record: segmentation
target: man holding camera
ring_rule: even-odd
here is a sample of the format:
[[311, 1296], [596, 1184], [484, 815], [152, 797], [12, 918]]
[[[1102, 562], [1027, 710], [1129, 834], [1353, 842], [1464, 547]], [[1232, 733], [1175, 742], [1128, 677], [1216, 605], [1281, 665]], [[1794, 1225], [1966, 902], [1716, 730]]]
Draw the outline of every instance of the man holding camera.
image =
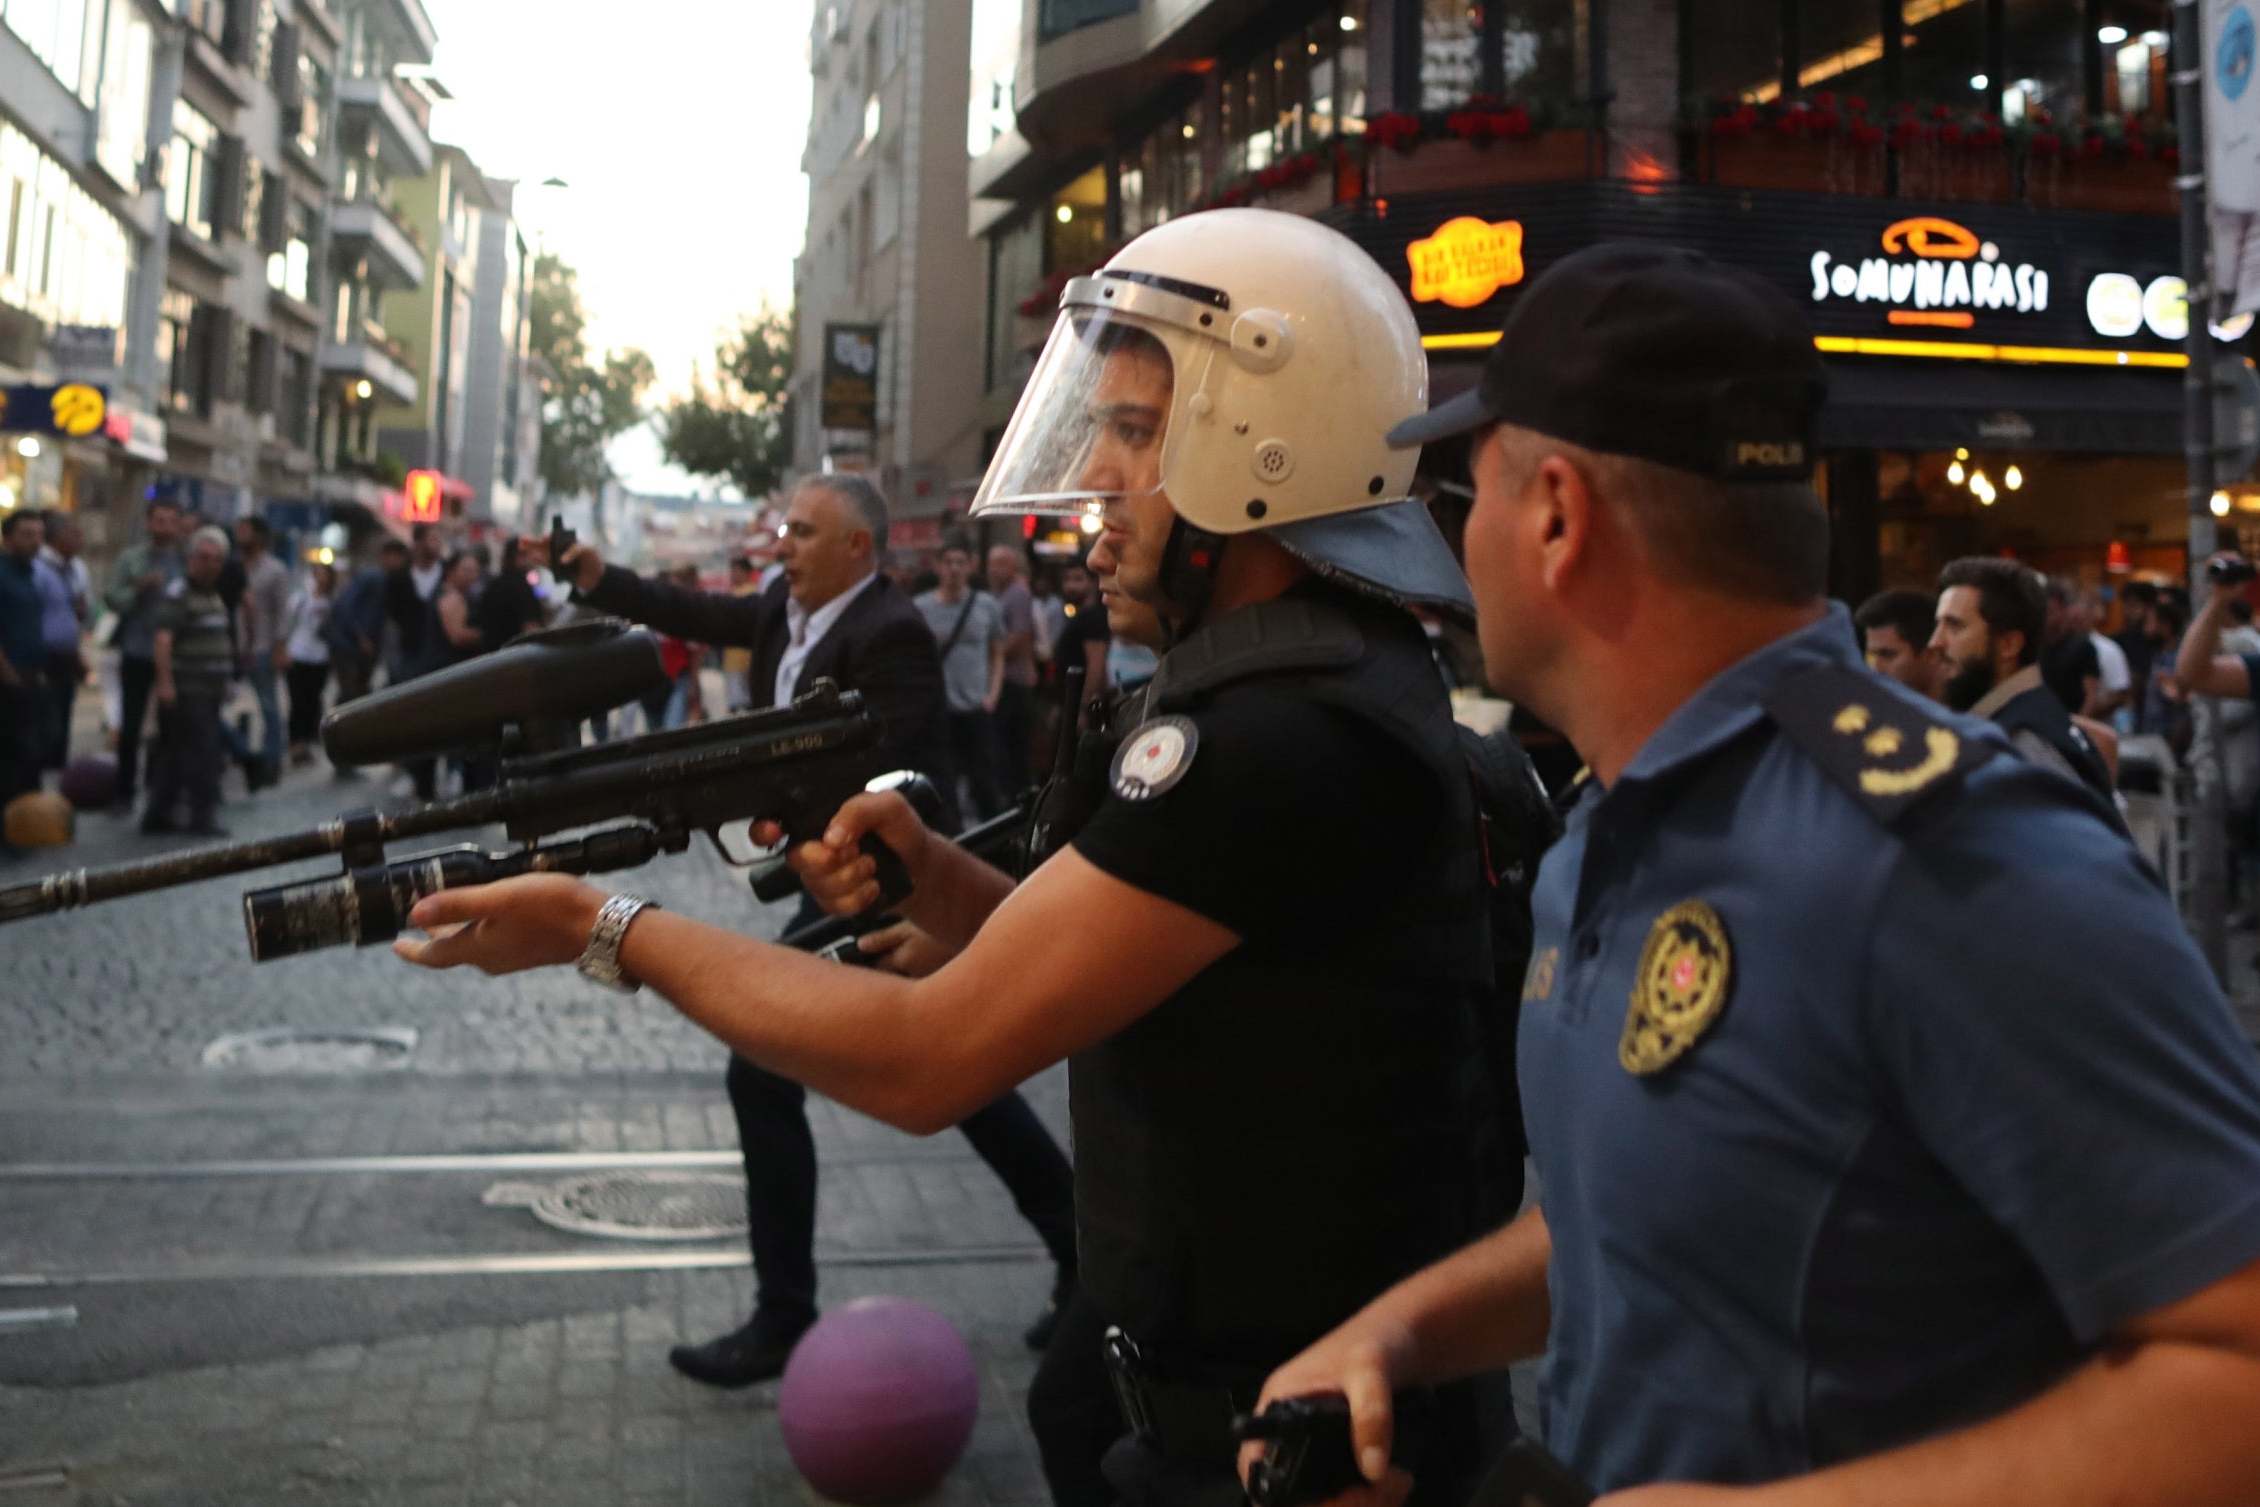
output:
[[2221, 552], [2208, 561], [2207, 574], [2214, 587], [2182, 639], [2174, 673], [2185, 693], [2260, 700], [2260, 654], [2223, 655], [2218, 651], [2231, 605], [2260, 572], [2253, 564], [2234, 552]]

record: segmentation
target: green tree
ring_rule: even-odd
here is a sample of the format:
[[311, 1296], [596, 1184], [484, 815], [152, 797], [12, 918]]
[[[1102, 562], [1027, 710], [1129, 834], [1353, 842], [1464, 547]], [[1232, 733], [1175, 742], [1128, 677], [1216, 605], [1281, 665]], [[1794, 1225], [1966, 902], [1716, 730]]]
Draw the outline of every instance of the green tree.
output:
[[568, 496], [596, 492], [613, 474], [605, 454], [609, 440], [642, 420], [641, 398], [655, 376], [650, 357], [636, 349], [608, 352], [593, 361], [585, 340], [585, 318], [574, 269], [553, 254], [541, 253], [535, 260], [529, 311], [529, 340], [533, 353], [549, 366], [550, 379], [543, 410], [540, 474], [550, 494]]
[[690, 474], [728, 481], [748, 500], [763, 497], [778, 485], [790, 455], [785, 406], [794, 363], [790, 316], [766, 308], [758, 315], [746, 318], [718, 343], [712, 377], [694, 367], [689, 395], [664, 407], [655, 418], [664, 456]]

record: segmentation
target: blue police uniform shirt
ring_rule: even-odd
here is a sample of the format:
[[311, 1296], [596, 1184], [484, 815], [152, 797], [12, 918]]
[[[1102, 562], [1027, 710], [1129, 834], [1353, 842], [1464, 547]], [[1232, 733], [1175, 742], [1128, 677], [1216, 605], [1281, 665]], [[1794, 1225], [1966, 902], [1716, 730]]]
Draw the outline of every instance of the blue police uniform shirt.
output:
[[[1997, 729], [1927, 703], [1860, 665], [1843, 609], [1733, 665], [1667, 719], [1608, 790], [1587, 788], [1541, 870], [1519, 1038], [1519, 1080], [1551, 1243], [1551, 1334], [1541, 1382], [1547, 1443], [1601, 1491], [1659, 1479], [1751, 1483], [1781, 1478], [1969, 1424], [2045, 1389], [2120, 1326], [2260, 1260], [2260, 1065], [2161, 890], [2082, 790], [2013, 756]], [[1830, 773], [1765, 708], [1792, 675], [1834, 664], [1895, 718], [1998, 749], [1976, 767], [1947, 774], [1890, 821]], [[1724, 1007], [1681, 1057], [1643, 1076], [1620, 1064], [1620, 1040], [1635, 993], [1700, 982], [1723, 952]], [[1664, 913], [1693, 900], [1711, 907], [1724, 947], [1652, 951], [1651, 978], [1636, 980], [1645, 946]], [[1920, 732], [1869, 744], [1887, 789], [1922, 785]], [[1840, 733], [1866, 725], [1866, 714], [1828, 708]]]

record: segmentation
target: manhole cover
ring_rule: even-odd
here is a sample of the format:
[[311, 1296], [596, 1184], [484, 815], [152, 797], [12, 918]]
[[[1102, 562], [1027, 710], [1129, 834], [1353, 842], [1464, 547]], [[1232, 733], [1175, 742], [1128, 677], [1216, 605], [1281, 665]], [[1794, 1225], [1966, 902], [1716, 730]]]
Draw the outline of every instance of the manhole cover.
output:
[[550, 1183], [500, 1183], [488, 1189], [481, 1202], [495, 1207], [526, 1207], [542, 1222], [574, 1234], [636, 1240], [700, 1240], [742, 1235], [747, 1231], [746, 1190], [743, 1177], [697, 1172], [659, 1171], [621, 1171], [590, 1174]]
[[226, 1035], [209, 1044], [201, 1057], [205, 1067], [259, 1074], [312, 1074], [380, 1071], [405, 1067], [416, 1045], [418, 1032], [411, 1028], [308, 1028], [282, 1027]]

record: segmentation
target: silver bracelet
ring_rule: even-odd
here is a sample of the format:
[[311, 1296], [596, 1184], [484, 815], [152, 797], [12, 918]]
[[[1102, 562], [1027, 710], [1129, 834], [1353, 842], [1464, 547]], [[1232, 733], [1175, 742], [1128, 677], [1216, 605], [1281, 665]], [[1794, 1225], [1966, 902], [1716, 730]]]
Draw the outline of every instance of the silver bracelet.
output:
[[646, 907], [658, 908], [648, 898], [632, 894], [620, 894], [608, 898], [600, 908], [587, 943], [577, 965], [579, 973], [595, 982], [623, 993], [633, 993], [640, 989], [640, 982], [624, 972], [619, 962], [619, 951], [629, 925], [638, 913]]

